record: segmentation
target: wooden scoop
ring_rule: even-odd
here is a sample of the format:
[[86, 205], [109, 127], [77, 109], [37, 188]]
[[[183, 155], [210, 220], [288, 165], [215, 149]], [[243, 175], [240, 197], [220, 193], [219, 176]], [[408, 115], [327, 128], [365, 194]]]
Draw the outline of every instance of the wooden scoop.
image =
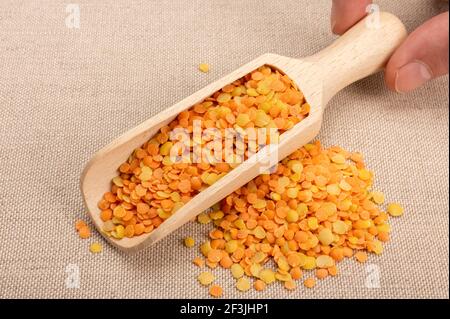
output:
[[277, 156], [276, 160], [281, 160], [313, 139], [318, 133], [321, 126], [323, 111], [328, 101], [339, 91], [350, 84], [381, 70], [395, 49], [400, 45], [407, 35], [405, 28], [399, 19], [392, 14], [381, 12], [376, 12], [366, 17], [328, 47], [316, 54], [302, 59], [297, 59], [271, 54], [265, 54], [202, 89], [127, 132], [99, 151], [86, 166], [81, 177], [81, 188], [85, 204], [97, 229], [101, 230], [103, 223], [100, 218], [100, 211], [97, 205], [105, 192], [110, 191], [111, 179], [117, 175], [117, 168], [128, 158], [135, 148], [139, 147], [151, 138], [163, 126], [167, 125], [181, 112], [196, 104], [228, 84], [250, 73], [259, 67], [265, 65], [271, 66], [290, 77], [298, 86], [311, 106], [311, 111], [308, 117], [281, 135], [278, 147], [266, 153], [261, 161], [247, 160], [240, 164], [211, 186], [198, 194], [151, 233], [119, 240], [106, 236], [107, 240], [120, 249], [129, 252], [139, 250], [156, 242], [176, 230], [184, 224], [260, 174], [260, 170], [269, 160], [269, 156]]

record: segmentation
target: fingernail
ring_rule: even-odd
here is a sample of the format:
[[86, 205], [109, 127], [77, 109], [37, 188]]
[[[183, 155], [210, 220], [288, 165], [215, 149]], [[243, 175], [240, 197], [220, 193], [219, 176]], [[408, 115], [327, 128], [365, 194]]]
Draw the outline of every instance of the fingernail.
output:
[[420, 61], [415, 61], [407, 64], [402, 67], [397, 71], [395, 81], [395, 88], [397, 92], [402, 93], [408, 92], [413, 90], [421, 86], [433, 77], [430, 67], [424, 63]]

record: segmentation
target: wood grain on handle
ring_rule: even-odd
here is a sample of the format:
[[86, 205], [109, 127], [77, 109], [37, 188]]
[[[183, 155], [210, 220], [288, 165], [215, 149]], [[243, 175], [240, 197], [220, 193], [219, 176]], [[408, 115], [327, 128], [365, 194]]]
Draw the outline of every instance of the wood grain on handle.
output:
[[320, 66], [320, 72], [323, 84], [323, 106], [339, 91], [350, 84], [379, 71], [383, 69], [391, 55], [407, 36], [407, 32], [402, 22], [395, 16], [386, 12], [376, 12], [366, 17], [354, 26], [332, 44], [328, 47], [318, 53], [303, 60]]

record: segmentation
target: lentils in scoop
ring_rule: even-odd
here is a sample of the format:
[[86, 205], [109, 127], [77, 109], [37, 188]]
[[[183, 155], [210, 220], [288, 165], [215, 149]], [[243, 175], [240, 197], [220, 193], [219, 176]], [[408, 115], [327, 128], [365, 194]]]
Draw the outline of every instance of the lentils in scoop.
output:
[[[131, 154], [127, 161], [120, 165], [117, 176], [112, 179], [111, 190], [105, 194], [98, 204], [104, 233], [116, 239], [139, 236], [145, 233], [150, 233], [197, 194], [214, 183], [247, 158], [250, 150], [246, 142], [238, 145], [236, 140], [234, 147], [244, 147], [243, 158], [236, 157], [231, 163], [222, 160], [214, 164], [203, 160], [198, 163], [173, 163], [170, 156], [174, 143], [169, 138], [175, 129], [184, 129], [192, 133], [194, 121], [201, 120], [201, 129], [216, 128], [225, 136], [225, 129], [232, 128], [239, 132], [249, 128], [257, 128], [276, 129], [280, 135], [301, 121], [309, 114], [310, 106], [305, 101], [302, 93], [288, 77], [267, 66], [263, 67], [226, 86], [203, 101], [182, 112], [170, 123], [159, 130], [157, 134]], [[214, 146], [225, 149], [225, 142], [213, 141]], [[193, 149], [191, 144], [190, 148], [191, 154]]]

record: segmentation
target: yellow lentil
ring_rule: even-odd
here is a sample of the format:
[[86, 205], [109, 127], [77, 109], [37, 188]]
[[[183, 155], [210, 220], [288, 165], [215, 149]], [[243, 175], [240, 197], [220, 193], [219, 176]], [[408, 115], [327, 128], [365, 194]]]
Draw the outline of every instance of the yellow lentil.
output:
[[388, 206], [387, 211], [390, 215], [396, 217], [400, 216], [404, 213], [404, 209], [403, 208], [400, 204], [396, 203], [390, 203]]
[[212, 249], [209, 241], [206, 242], [202, 244], [201, 243], [200, 250], [205, 257], [206, 257], [211, 249]]
[[385, 195], [381, 192], [375, 191], [371, 193], [371, 197], [374, 202], [379, 205], [383, 204], [385, 200]]
[[321, 255], [316, 258], [316, 266], [319, 268], [328, 268], [334, 266], [334, 261], [330, 256], [326, 255]]
[[246, 277], [242, 277], [237, 280], [236, 287], [237, 289], [244, 292], [247, 291], [251, 288], [250, 282]]
[[102, 245], [99, 243], [95, 242], [90, 245], [90, 251], [93, 253], [100, 253], [102, 250]]
[[195, 240], [191, 237], [186, 237], [184, 240], [184, 244], [185, 246], [190, 248], [194, 246], [195, 244]]
[[269, 284], [274, 282], [276, 278], [275, 279], [275, 274], [272, 270], [268, 269], [264, 269], [259, 272], [259, 277], [264, 283]]
[[333, 222], [332, 226], [335, 233], [340, 235], [344, 234], [348, 231], [349, 227], [344, 221], [340, 220]]
[[202, 213], [197, 216], [197, 221], [202, 224], [206, 224], [212, 221], [211, 220], [211, 219], [209, 215], [205, 213]]
[[238, 279], [242, 277], [244, 274], [244, 270], [240, 264], [233, 264], [231, 267], [231, 272], [234, 278]]
[[329, 246], [334, 240], [334, 236], [329, 228], [323, 228], [320, 232], [319, 231], [318, 238], [322, 245]]
[[199, 70], [204, 73], [210, 72], [209, 71], [209, 64], [205, 63], [201, 63], [200, 65], [199, 63]]
[[203, 272], [198, 275], [198, 280], [201, 284], [206, 286], [211, 284], [214, 280], [215, 278], [213, 274], [209, 272]]

